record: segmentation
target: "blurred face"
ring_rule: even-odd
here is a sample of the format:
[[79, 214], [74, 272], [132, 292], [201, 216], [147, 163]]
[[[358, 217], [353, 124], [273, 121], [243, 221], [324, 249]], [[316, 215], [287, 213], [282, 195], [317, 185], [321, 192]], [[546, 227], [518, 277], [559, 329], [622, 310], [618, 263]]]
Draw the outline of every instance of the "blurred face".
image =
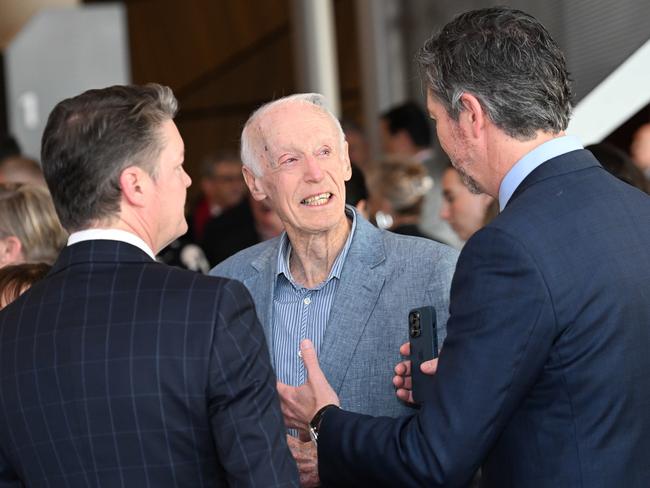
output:
[[266, 200], [276, 212], [290, 234], [315, 234], [348, 229], [344, 211], [345, 199], [345, 181], [351, 177], [351, 167], [345, 142], [341, 148], [339, 132], [331, 119], [317, 107], [304, 103], [289, 102], [272, 108], [262, 116], [255, 126], [249, 127], [257, 141], [258, 160], [263, 161], [262, 176], [256, 176], [246, 168], [245, 173], [250, 192], [256, 200]]
[[484, 225], [485, 213], [493, 198], [483, 194], [474, 194], [464, 185], [458, 173], [455, 169], [449, 168], [444, 173], [441, 182], [443, 194], [443, 203], [440, 213], [441, 218], [447, 221], [460, 238], [465, 241]]
[[365, 168], [367, 165], [369, 157], [369, 151], [367, 142], [361, 133], [355, 130], [346, 133], [346, 140], [348, 144], [348, 150], [350, 161], [360, 168]]
[[382, 117], [379, 122], [380, 138], [383, 153], [388, 155], [388, 154], [409, 156], [413, 155], [416, 150], [414, 147], [408, 134], [405, 130], [400, 130], [395, 133], [391, 133], [388, 121]]
[[157, 230], [155, 241], [156, 248], [153, 252], [158, 252], [168, 244], [187, 232], [187, 226], [184, 211], [187, 189], [191, 183], [191, 179], [183, 168], [184, 156], [184, 144], [176, 126], [173, 121], [169, 120], [163, 123], [161, 127], [161, 134], [163, 145], [157, 164], [157, 176], [154, 181], [154, 192], [152, 210], [156, 215]]
[[444, 106], [434, 97], [428, 91], [427, 96], [427, 106], [430, 117], [436, 124], [436, 133], [441, 146], [467, 186], [474, 193], [482, 193], [483, 190], [478, 180], [477, 169], [477, 164], [467, 141], [458, 122], [454, 121], [448, 114]]
[[241, 164], [237, 161], [223, 161], [214, 165], [214, 175], [210, 178], [206, 178], [202, 185], [202, 188], [210, 204], [219, 206], [225, 209], [230, 208], [240, 203], [245, 194], [246, 188], [242, 173]]
[[638, 167], [648, 175], [650, 176], [650, 151], [650, 124], [646, 124], [636, 131], [630, 149], [631, 156]]
[[280, 234], [285, 229], [282, 222], [275, 211], [270, 207], [266, 201], [258, 201], [251, 197], [250, 200], [250, 205], [256, 229], [264, 241]]

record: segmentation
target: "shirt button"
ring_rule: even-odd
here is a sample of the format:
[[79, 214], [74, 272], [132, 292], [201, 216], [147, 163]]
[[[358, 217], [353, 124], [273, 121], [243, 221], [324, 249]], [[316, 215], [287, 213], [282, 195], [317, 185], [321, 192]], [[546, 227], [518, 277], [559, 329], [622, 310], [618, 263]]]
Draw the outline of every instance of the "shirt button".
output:
[[305, 305], [309, 305], [311, 302], [311, 301], [310, 297], [305, 297], [303, 301]]
[[299, 358], [302, 358], [302, 355], [301, 350], [298, 350], [297, 354]]

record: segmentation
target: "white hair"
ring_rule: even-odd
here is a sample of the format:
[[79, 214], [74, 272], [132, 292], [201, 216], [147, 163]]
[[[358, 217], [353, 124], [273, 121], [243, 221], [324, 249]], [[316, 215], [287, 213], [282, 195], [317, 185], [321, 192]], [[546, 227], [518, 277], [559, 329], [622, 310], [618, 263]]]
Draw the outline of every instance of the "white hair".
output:
[[326, 100], [324, 96], [318, 93], [298, 93], [281, 98], [265, 104], [252, 113], [244, 126], [241, 137], [241, 158], [243, 165], [250, 169], [257, 177], [262, 175], [263, 162], [259, 159], [263, 151], [256, 151], [262, 142], [256, 134], [250, 131], [258, 122], [260, 118], [270, 110], [282, 105], [293, 103], [298, 103], [309, 104], [318, 108], [327, 116], [331, 119], [339, 135], [340, 150], [343, 150], [345, 139], [345, 135], [339, 121], [327, 107]]

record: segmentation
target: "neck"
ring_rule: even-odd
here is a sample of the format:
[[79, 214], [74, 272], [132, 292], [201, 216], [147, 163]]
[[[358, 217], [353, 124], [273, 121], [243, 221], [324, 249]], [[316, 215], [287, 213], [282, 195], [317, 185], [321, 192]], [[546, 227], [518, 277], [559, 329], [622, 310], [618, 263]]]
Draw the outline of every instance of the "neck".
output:
[[100, 222], [92, 226], [95, 228], [117, 229], [132, 233], [144, 241], [154, 254], [158, 254], [163, 247], [154, 238], [154, 234], [151, 232], [149, 227], [139, 214], [121, 211], [116, 217]]
[[292, 229], [287, 229], [287, 233], [292, 246], [292, 250], [289, 264], [292, 277], [300, 285], [307, 288], [313, 288], [327, 279], [336, 259], [343, 248], [351, 230], [351, 222], [345, 215], [336, 228], [324, 232], [312, 234], [303, 233]]
[[538, 131], [533, 139], [522, 141], [513, 138], [504, 134], [500, 129], [496, 129], [496, 133], [486, 139], [490, 142], [487, 153], [488, 163], [490, 170], [489, 180], [484, 189], [487, 194], [498, 199], [498, 194], [501, 183], [506, 174], [510, 171], [515, 164], [528, 153], [544, 143], [558, 137], [564, 136], [565, 132], [555, 133], [551, 133], [542, 131]]

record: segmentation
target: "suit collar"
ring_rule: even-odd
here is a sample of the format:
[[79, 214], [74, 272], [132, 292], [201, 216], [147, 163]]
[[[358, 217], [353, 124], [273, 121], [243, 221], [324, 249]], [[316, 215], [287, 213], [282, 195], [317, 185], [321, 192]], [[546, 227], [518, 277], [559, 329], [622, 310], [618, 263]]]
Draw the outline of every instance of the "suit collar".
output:
[[500, 210], [504, 208], [514, 192], [527, 175], [534, 171], [538, 166], [549, 160], [559, 156], [580, 149], [584, 149], [577, 137], [564, 135], [552, 138], [534, 148], [518, 160], [506, 174], [502, 180], [499, 187], [498, 198]]
[[590, 151], [582, 149], [563, 154], [548, 160], [536, 168], [521, 182], [512, 195], [506, 207], [512, 203], [520, 194], [533, 185], [549, 178], [593, 167], [600, 167], [599, 163]]
[[123, 262], [146, 263], [154, 263], [150, 257], [143, 251], [134, 245], [119, 241], [109, 240], [88, 240], [67, 246], [63, 249], [52, 268], [51, 273], [56, 273], [72, 265], [95, 262], [114, 263]]

